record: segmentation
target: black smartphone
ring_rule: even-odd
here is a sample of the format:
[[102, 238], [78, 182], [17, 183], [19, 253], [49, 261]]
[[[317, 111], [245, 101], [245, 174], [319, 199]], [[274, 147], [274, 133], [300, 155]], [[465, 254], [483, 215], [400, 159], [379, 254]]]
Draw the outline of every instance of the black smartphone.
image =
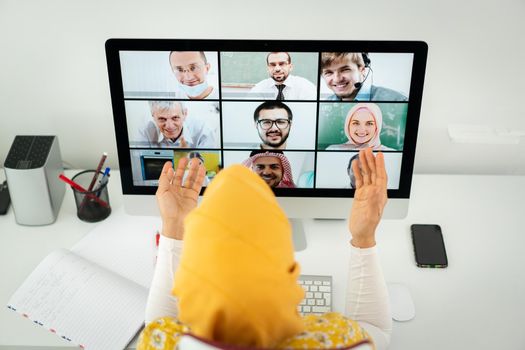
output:
[[441, 229], [439, 225], [427, 224], [413, 224], [411, 227], [411, 232], [415, 255], [416, 263], [418, 267], [443, 268], [448, 267], [448, 261]]

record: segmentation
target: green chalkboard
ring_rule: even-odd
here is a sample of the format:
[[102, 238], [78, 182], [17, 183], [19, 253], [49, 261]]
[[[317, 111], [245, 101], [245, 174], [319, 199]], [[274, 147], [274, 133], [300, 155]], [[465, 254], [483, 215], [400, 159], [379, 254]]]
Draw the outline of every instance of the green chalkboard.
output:
[[[348, 111], [357, 103], [321, 103], [319, 113], [319, 127], [318, 148], [325, 150], [329, 145], [338, 144], [342, 144], [348, 142], [344, 129], [344, 124]], [[381, 143], [386, 146], [398, 150], [403, 150], [406, 123], [406, 119], [408, 107], [408, 103], [377, 103], [382, 112], [383, 122], [380, 137]]]
[[[221, 72], [221, 84], [226, 85], [248, 84], [253, 85], [269, 77], [266, 62], [267, 52], [221, 52], [220, 60]], [[293, 69], [291, 74], [303, 77], [316, 84], [318, 79], [318, 53], [289, 53], [292, 59]]]

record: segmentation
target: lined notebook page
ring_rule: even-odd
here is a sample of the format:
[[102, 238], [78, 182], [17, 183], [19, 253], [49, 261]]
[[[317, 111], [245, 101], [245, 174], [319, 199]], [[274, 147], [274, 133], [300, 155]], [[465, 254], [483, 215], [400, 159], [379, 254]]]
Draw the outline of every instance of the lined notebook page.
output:
[[46, 257], [29, 276], [10, 299], [8, 307], [20, 313], [34, 322], [50, 330], [65, 339], [90, 350], [124, 349], [143, 324], [145, 303], [147, 299], [147, 289], [100, 267], [66, 250], [57, 250]]
[[100, 223], [70, 250], [78, 255], [143, 286], [149, 289], [154, 270], [154, 263], [156, 251], [155, 246], [155, 232], [161, 228], [161, 221], [159, 217], [133, 216], [125, 214], [123, 208], [119, 208], [106, 219]]

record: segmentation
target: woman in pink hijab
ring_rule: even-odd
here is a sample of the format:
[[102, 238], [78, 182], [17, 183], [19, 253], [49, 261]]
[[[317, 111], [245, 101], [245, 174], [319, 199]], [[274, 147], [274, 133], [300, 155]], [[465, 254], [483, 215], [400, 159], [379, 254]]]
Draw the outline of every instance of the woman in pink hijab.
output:
[[373, 103], [358, 103], [352, 107], [346, 116], [344, 128], [345, 133], [349, 141], [343, 144], [330, 145], [326, 150], [355, 150], [367, 148], [371, 148], [374, 150], [394, 150], [381, 144], [380, 136], [382, 125], [382, 113], [379, 107]]

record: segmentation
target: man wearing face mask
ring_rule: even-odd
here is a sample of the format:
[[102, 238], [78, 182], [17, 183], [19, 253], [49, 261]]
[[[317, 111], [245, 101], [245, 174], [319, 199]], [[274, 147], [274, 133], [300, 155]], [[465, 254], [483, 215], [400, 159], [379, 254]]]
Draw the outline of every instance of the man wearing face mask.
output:
[[203, 51], [171, 51], [169, 57], [170, 65], [182, 91], [182, 94], [177, 94], [176, 98], [183, 98], [199, 100], [204, 99], [219, 99], [218, 90], [209, 84], [207, 79], [211, 66], [206, 57]]

